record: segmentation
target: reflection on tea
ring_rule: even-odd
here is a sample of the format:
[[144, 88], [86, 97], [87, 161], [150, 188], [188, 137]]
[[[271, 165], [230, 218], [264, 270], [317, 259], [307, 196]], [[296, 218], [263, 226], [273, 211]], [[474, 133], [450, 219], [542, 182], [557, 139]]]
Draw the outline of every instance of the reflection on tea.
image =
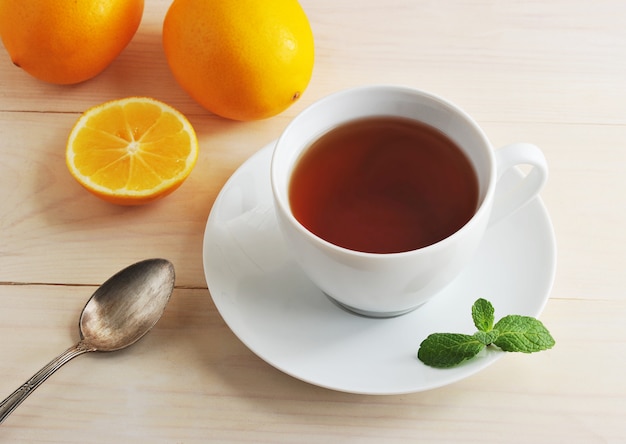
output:
[[298, 161], [290, 182], [289, 196], [292, 212], [301, 224], [313, 233], [329, 242], [348, 249], [373, 253], [392, 253], [414, 250], [437, 242], [451, 235], [468, 222], [476, 210], [478, 201], [478, 180], [470, 161], [457, 145], [438, 130], [413, 120], [393, 117], [371, 117], [347, 123], [329, 131], [313, 143]]

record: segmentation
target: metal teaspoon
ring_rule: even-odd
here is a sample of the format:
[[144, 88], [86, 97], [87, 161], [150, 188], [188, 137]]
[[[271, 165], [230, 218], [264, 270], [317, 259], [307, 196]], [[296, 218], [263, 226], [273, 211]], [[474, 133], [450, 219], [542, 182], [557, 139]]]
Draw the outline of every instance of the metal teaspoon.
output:
[[175, 274], [173, 265], [165, 259], [148, 259], [131, 265], [112, 276], [95, 291], [83, 309], [79, 321], [80, 341], [51, 361], [19, 388], [0, 403], [0, 424], [40, 385], [60, 367], [75, 357], [87, 352], [98, 351], [106, 352], [120, 350], [134, 343], [150, 331], [162, 315], [174, 288]]

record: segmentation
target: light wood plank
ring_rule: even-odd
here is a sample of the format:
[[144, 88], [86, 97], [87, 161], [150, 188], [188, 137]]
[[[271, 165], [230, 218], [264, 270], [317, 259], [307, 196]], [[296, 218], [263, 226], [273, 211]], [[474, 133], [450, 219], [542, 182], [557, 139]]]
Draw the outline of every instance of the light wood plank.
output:
[[[363, 396], [340, 393], [308, 385], [277, 371], [250, 352], [223, 323], [206, 290], [176, 289], [161, 321], [150, 334], [125, 352], [84, 355], [67, 364], [29, 398], [2, 426], [3, 438], [10, 442], [84, 442], [87, 435], [90, 442], [143, 442], [148, 439], [158, 442], [317, 442], [322, 439], [355, 442], [412, 442], [417, 439], [429, 442], [558, 442], [581, 443], [621, 442], [626, 393], [624, 384], [614, 384], [624, 375], [626, 346], [622, 338], [624, 301], [551, 300], [542, 318], [558, 342], [553, 350], [533, 355], [508, 355], [484, 371], [451, 386], [428, 392], [398, 396]], [[3, 341], [0, 350], [5, 359], [0, 360], [0, 393], [8, 393], [51, 358], [77, 340], [76, 319], [92, 287], [64, 287], [0, 286], [0, 298], [4, 305], [0, 322], [15, 332], [10, 341]]]
[[[7, 395], [50, 359], [77, 340], [77, 316], [96, 285], [127, 264], [151, 256], [168, 257], [177, 267], [177, 287], [165, 314], [153, 332], [129, 350], [113, 354], [81, 356], [54, 375], [0, 427], [0, 442], [133, 442], [179, 443], [230, 442], [314, 443], [321, 442], [626, 443], [626, 389], [625, 265], [626, 125], [626, 3], [620, 0], [582, 1], [455, 0], [451, 1], [301, 0], [316, 35], [316, 62], [312, 82], [299, 102], [279, 116], [259, 122], [237, 123], [218, 118], [199, 106], [174, 82], [161, 47], [161, 25], [171, 0], [147, 0], [143, 21], [133, 41], [102, 75], [77, 86], [56, 86], [39, 82], [12, 65], [4, 47], [0, 45], [0, 396]], [[552, 218], [558, 245], [558, 265], [554, 288], [542, 318], [557, 340], [555, 349], [534, 355], [508, 355], [484, 371], [458, 383], [429, 392], [398, 396], [360, 396], [330, 391], [301, 382], [278, 371], [250, 352], [224, 324], [207, 291], [202, 265], [202, 235], [211, 206], [225, 181], [248, 157], [276, 137], [297, 113], [324, 95], [348, 87], [377, 83], [403, 84], [437, 93], [457, 103], [476, 118], [496, 147], [521, 140], [538, 144], [547, 156], [552, 176], [541, 196]], [[187, 114], [199, 134], [201, 149], [198, 164], [186, 183], [173, 196], [142, 208], [120, 208], [100, 201], [75, 184], [64, 165], [64, 145], [72, 124], [85, 109], [102, 101], [132, 95], [148, 95], [169, 103]]]

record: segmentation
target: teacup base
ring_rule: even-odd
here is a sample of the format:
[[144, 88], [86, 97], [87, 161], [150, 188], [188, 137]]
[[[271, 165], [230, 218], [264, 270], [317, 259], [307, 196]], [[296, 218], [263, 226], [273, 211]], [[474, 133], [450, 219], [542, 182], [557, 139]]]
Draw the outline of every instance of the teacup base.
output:
[[324, 295], [332, 302], [340, 308], [349, 313], [364, 317], [371, 318], [378, 318], [382, 319], [387, 318], [392, 318], [404, 315], [409, 313], [420, 307], [423, 303], [408, 309], [390, 312], [383, 312], [369, 311], [356, 308], [340, 302], [331, 296], [324, 292]]

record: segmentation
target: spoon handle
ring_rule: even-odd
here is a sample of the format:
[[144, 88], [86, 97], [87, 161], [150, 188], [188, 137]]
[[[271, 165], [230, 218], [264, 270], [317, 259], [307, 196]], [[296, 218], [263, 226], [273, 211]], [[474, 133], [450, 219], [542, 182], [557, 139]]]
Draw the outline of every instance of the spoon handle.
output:
[[87, 352], [95, 351], [95, 348], [84, 342], [80, 341], [75, 345], [69, 348], [47, 364], [27, 381], [10, 395], [0, 403], [0, 424], [38, 387], [50, 376], [63, 365], [75, 357]]

